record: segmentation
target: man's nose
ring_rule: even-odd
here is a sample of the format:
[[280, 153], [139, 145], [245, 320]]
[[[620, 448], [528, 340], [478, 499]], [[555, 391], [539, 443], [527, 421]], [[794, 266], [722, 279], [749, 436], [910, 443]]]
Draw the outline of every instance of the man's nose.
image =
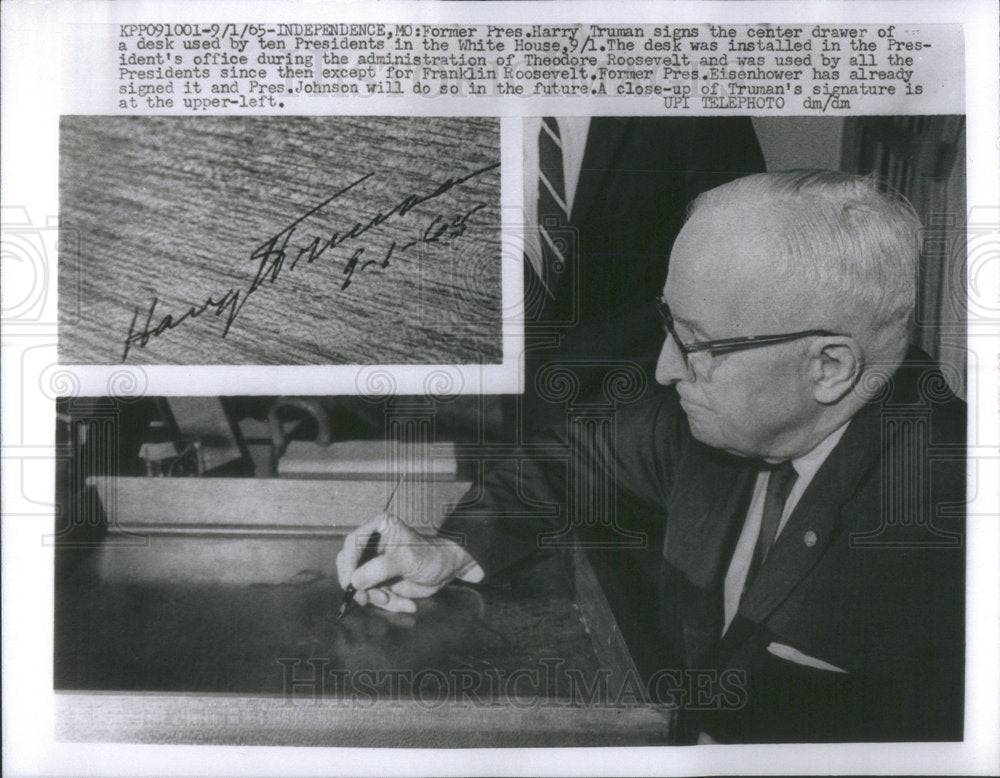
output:
[[688, 376], [689, 371], [682, 353], [672, 337], [668, 335], [665, 340], [658, 359], [655, 374], [656, 381], [663, 385], [668, 386], [681, 380]]

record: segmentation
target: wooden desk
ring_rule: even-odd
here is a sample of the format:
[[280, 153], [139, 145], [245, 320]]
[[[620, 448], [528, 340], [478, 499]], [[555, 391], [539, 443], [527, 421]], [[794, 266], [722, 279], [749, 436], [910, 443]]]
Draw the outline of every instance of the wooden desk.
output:
[[[574, 549], [550, 555], [486, 586], [451, 585], [419, 605], [416, 615], [388, 614], [373, 608], [354, 608], [338, 625], [334, 616], [341, 596], [332, 561], [352, 523], [382, 509], [387, 484], [376, 481], [305, 481], [241, 479], [120, 479], [94, 483], [102, 491], [116, 529], [87, 566], [57, 586], [55, 668], [58, 737], [63, 739], [156, 742], [438, 747], [655, 744], [668, 742], [673, 711], [646, 703], [626, 647], [584, 556]], [[418, 486], [434, 485], [435, 516], [464, 492], [464, 483], [426, 481]]]
[[[134, 314], [141, 334], [154, 297], [151, 330], [168, 315], [176, 320], [211, 297], [217, 304], [233, 289], [247, 302], [226, 336], [222, 337], [228, 310], [217, 316], [214, 307], [128, 350], [128, 364], [361, 364], [496, 364], [502, 362], [501, 325], [500, 171], [500, 156], [498, 120], [493, 118], [349, 117], [154, 117], [64, 116], [60, 123], [59, 362], [120, 364]], [[250, 288], [261, 265], [260, 248], [276, 235], [260, 285]], [[435, 194], [450, 179], [458, 180], [479, 170], [487, 171]], [[320, 253], [300, 249], [329, 242], [337, 234], [338, 242]], [[322, 206], [330, 197], [371, 173], [369, 177]], [[424, 201], [404, 205], [411, 196]]]
[[[376, 477], [379, 472], [384, 471], [390, 456], [390, 444], [384, 440], [358, 440], [338, 441], [325, 446], [309, 441], [295, 441], [289, 443], [276, 465], [276, 476], [301, 479], [320, 478], [358, 479]], [[429, 445], [402, 441], [392, 441], [397, 466], [405, 469], [408, 478], [443, 480], [454, 480], [459, 470], [453, 443], [435, 443], [433, 455], [428, 456]]]

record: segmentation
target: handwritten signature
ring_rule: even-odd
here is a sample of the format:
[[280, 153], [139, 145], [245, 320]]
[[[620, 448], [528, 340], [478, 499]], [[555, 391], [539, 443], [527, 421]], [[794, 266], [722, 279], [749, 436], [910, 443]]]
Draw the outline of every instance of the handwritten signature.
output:
[[[358, 238], [393, 217], [402, 217], [415, 207], [441, 196], [458, 186], [499, 166], [496, 162], [461, 176], [448, 178], [430, 192], [408, 195], [388, 210], [379, 212], [366, 221], [358, 221], [346, 230], [333, 232], [325, 237], [313, 237], [304, 245], [292, 245], [292, 238], [301, 224], [343, 195], [372, 177], [373, 173], [366, 174], [342, 188], [259, 244], [249, 257], [258, 263], [255, 276], [246, 288], [231, 288], [217, 298], [213, 295], [177, 315], [167, 314], [157, 319], [155, 313], [160, 300], [154, 296], [145, 312], [145, 323], [137, 330], [141, 310], [136, 304], [124, 345], [122, 362], [126, 361], [132, 347], [145, 348], [151, 340], [207, 312], [219, 317], [225, 314], [225, 324], [220, 337], [226, 336], [252, 295], [266, 282], [275, 283], [285, 268], [290, 272], [304, 259], [307, 265], [351, 239]], [[368, 249], [362, 246], [355, 249], [344, 264], [341, 289], [346, 290], [352, 283], [357, 272], [362, 272], [373, 266], [383, 269], [388, 268], [393, 255], [419, 244], [443, 243], [463, 235], [473, 215], [487, 206], [483, 202], [449, 217], [436, 215], [413, 240], [398, 244], [394, 240], [383, 256], [368, 258]]]

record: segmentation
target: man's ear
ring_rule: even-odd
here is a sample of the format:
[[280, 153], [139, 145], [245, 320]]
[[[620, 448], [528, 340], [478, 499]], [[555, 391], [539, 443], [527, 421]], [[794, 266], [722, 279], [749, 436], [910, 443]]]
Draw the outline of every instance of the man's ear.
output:
[[814, 397], [820, 404], [829, 405], [837, 403], [852, 389], [860, 377], [864, 367], [863, 353], [856, 341], [850, 336], [833, 336], [818, 338], [809, 348], [809, 367]]

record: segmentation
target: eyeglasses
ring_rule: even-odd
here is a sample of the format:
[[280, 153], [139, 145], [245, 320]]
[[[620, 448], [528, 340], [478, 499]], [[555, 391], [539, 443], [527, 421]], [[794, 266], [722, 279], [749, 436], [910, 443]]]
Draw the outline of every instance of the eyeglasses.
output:
[[705, 351], [714, 356], [729, 353], [773, 345], [811, 336], [839, 336], [838, 333], [822, 329], [814, 329], [784, 334], [749, 336], [703, 341], [685, 344], [677, 335], [672, 314], [666, 300], [662, 297], [656, 298], [657, 308], [662, 319], [665, 331], [674, 341], [682, 355], [685, 365], [689, 365], [689, 354]]

